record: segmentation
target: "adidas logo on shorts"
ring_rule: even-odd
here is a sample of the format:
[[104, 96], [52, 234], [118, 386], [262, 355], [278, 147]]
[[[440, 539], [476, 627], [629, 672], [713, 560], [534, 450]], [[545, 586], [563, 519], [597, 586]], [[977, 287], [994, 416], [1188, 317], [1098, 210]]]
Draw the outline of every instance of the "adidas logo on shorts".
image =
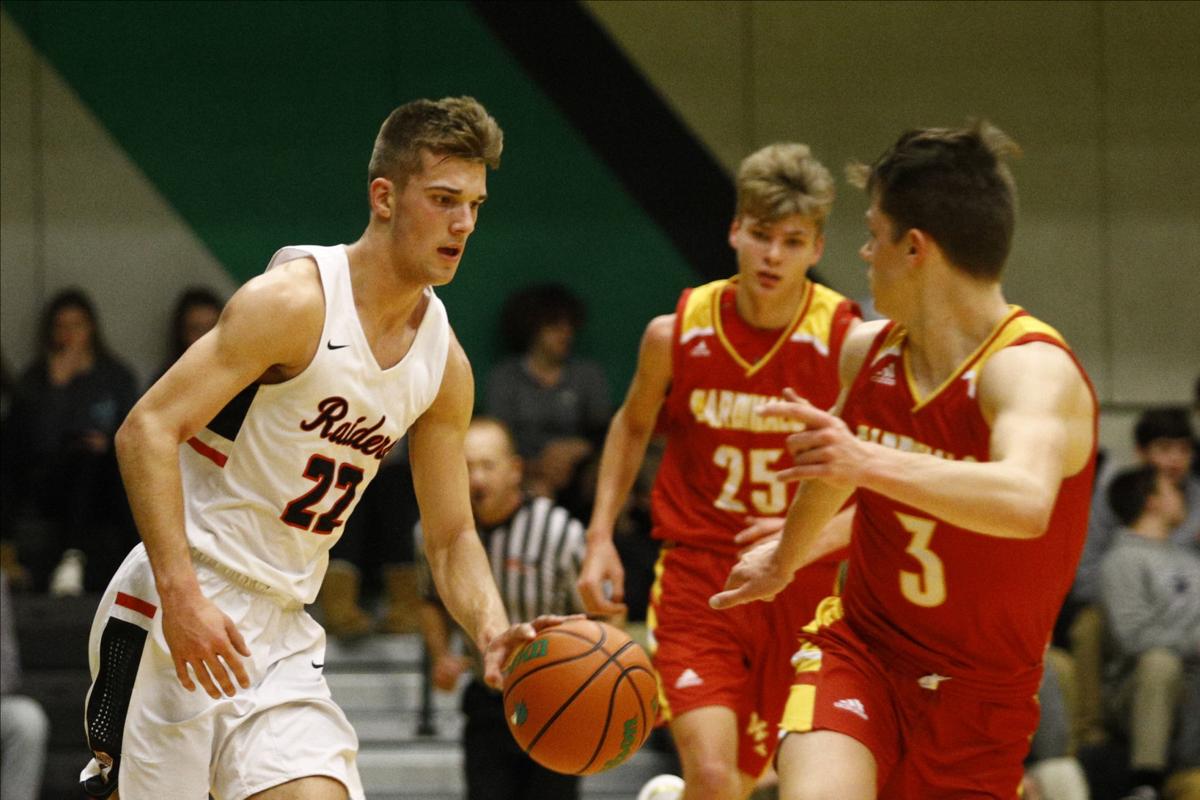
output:
[[844, 699], [833, 702], [834, 707], [853, 713], [865, 720], [869, 719], [864, 707], [861, 701], [857, 699]]
[[705, 682], [692, 668], [687, 668], [679, 677], [674, 684], [674, 688], [681, 689], [701, 685]]

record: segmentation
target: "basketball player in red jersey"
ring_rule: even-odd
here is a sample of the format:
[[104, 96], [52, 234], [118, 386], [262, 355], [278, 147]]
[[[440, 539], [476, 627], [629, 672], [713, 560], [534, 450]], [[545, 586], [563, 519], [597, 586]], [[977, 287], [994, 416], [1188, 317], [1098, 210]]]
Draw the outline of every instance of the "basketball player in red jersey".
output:
[[842, 597], [824, 600], [796, 659], [796, 679], [784, 715], [785, 737], [777, 759], [783, 798], [1017, 798], [1023, 761], [1038, 720], [1036, 693], [1054, 618], [1073, 577], [1084, 539], [1096, 448], [1096, 400], [1088, 377], [1057, 331], [1004, 300], [999, 280], [1014, 228], [1014, 185], [1001, 157], [1017, 148], [999, 131], [983, 122], [969, 129], [908, 131], [861, 176], [870, 195], [869, 239], [862, 249], [876, 306], [893, 321], [864, 324], [847, 339], [841, 363], [846, 385], [839, 417], [801, 401], [771, 404], [763, 412], [806, 425], [787, 442], [796, 465], [781, 475], [806, 481], [797, 493], [780, 540], [760, 546], [741, 561], [712, 605], [723, 608], [782, 593], [829, 518], [856, 489], [849, 572]]
[[738, 173], [738, 205], [728, 238], [737, 255], [738, 276], [683, 291], [674, 313], [652, 319], [642, 340], [638, 367], [626, 398], [610, 426], [601, 461], [595, 507], [588, 530], [588, 550], [578, 587], [590, 613], [613, 614], [623, 610], [623, 571], [612, 541], [614, 522], [634, 480], [656, 425], [668, 442], [653, 492], [654, 536], [665, 543], [648, 612], [663, 707], [680, 753], [688, 800], [730, 800], [747, 797], [775, 749], [778, 722], [791, 680], [788, 658], [796, 648], [796, 636], [833, 585], [838, 562], [832, 558], [809, 566], [779, 602], [730, 616], [711, 611], [707, 598], [721, 587], [739, 549], [760, 536], [777, 532], [790, 499], [790, 486], [775, 479], [774, 470], [787, 465], [784, 438], [798, 427], [789, 421], [760, 417], [754, 409], [786, 386], [797, 386], [816, 406], [831, 407], [838, 394], [837, 365], [844, 337], [859, 319], [856, 305], [806, 275], [823, 253], [822, 227], [833, 200], [833, 180], [803, 144], [773, 144], [745, 158]]

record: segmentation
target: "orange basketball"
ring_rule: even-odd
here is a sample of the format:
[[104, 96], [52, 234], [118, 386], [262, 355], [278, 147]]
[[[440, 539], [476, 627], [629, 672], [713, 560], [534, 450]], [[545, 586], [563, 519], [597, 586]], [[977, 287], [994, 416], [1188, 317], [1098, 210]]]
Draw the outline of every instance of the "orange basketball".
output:
[[642, 746], [655, 723], [658, 709], [656, 678], [645, 651], [622, 631], [601, 621], [575, 620], [544, 630], [518, 652], [506, 670], [503, 693], [505, 714], [514, 739], [531, 758], [549, 769], [566, 774], [592, 774], [621, 764]]

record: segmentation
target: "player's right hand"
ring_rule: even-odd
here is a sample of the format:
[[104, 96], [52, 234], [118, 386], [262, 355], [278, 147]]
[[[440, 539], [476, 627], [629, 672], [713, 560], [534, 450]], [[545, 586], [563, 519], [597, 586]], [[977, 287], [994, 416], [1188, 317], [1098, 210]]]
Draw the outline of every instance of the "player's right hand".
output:
[[239, 656], [250, 657], [250, 652], [243, 638], [231, 619], [207, 598], [198, 594], [193, 598], [163, 606], [163, 634], [171, 654], [179, 681], [186, 690], [194, 692], [195, 684], [189, 672], [189, 666], [208, 695], [214, 699], [219, 699], [223, 693], [230, 697], [237, 693], [230, 674], [244, 690], [250, 688], [250, 681]]
[[586, 553], [577, 583], [577, 587], [585, 609], [590, 614], [611, 616], [625, 613], [624, 594], [624, 570], [619, 556], [611, 538], [589, 539]]

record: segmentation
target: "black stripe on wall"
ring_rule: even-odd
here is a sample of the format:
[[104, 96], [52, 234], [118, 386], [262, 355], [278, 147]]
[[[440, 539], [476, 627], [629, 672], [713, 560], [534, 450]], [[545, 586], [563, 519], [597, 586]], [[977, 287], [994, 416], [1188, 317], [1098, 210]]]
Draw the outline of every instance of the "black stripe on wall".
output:
[[492, 2], [473, 0], [474, 11], [605, 162], [640, 206], [660, 227], [696, 273], [707, 280], [728, 276], [737, 269], [726, 239], [736, 194], [731, 178], [578, 2]]

